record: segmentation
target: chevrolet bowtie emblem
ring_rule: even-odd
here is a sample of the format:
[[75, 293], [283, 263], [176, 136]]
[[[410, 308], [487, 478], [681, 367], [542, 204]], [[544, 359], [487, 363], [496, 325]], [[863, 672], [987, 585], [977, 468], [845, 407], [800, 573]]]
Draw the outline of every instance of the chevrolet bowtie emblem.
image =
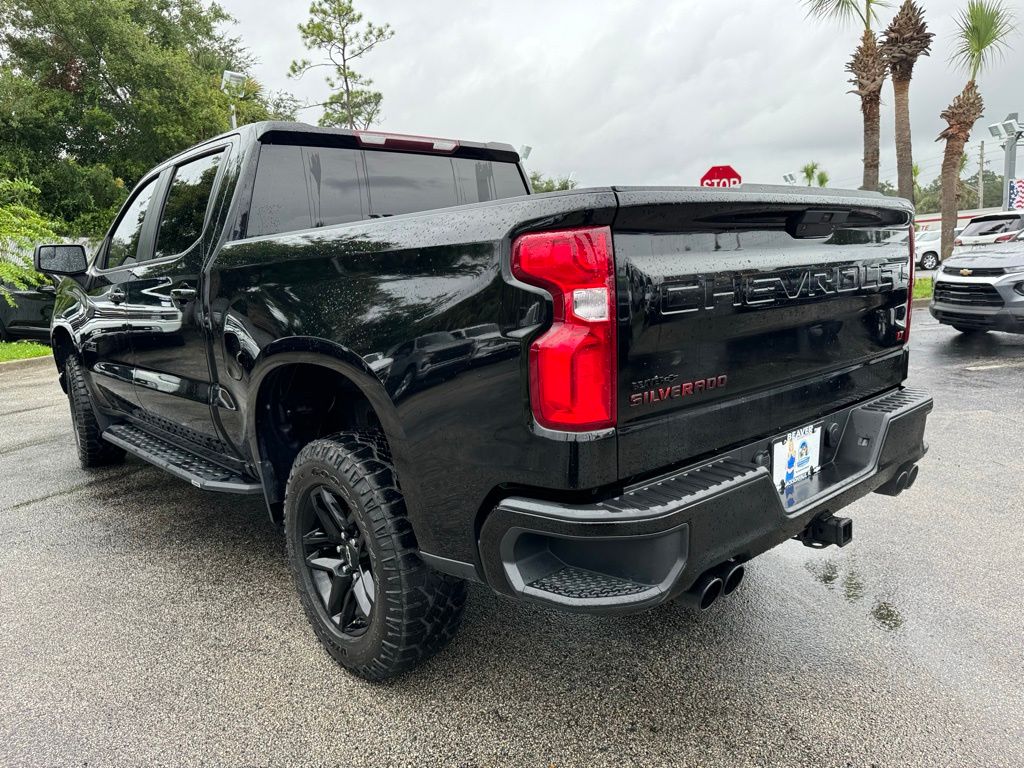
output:
[[961, 269], [959, 274], [962, 276], [969, 276], [973, 274], [973, 270], [972, 269], [964, 268], [965, 269]]

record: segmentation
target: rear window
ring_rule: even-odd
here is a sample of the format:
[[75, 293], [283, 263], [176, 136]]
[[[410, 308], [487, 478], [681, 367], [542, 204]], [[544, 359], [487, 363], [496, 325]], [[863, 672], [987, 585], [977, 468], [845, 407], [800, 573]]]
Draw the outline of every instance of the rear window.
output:
[[989, 235], [1015, 231], [1021, 228], [1021, 218], [1017, 216], [1010, 216], [988, 219], [971, 221], [965, 228], [961, 234], [965, 237], [972, 237]]
[[383, 217], [470, 203], [483, 202], [526, 194], [525, 186], [515, 164], [463, 158], [383, 152], [365, 152], [371, 217]]
[[355, 221], [364, 218], [359, 176], [360, 150], [267, 144], [261, 147], [253, 193], [247, 234], [252, 237]]
[[265, 144], [260, 151], [246, 236], [258, 236], [415, 212], [524, 195], [528, 192], [516, 164], [447, 156], [325, 147]]

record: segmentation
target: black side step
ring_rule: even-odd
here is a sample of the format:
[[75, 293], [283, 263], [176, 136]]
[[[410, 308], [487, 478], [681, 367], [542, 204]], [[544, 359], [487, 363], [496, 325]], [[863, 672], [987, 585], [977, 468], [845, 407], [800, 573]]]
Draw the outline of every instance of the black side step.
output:
[[130, 424], [117, 424], [104, 431], [102, 437], [109, 442], [146, 461], [190, 482], [195, 487], [206, 490], [242, 494], [259, 494], [263, 490], [259, 482], [242, 476], [236, 472], [221, 466], [189, 450]]

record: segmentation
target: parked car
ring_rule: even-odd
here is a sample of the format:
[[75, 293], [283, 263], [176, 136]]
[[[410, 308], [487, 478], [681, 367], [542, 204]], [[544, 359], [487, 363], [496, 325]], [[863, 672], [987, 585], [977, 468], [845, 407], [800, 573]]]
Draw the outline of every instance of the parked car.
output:
[[1012, 241], [973, 248], [969, 253], [956, 253], [946, 261], [935, 283], [933, 297], [929, 308], [932, 315], [941, 323], [950, 325], [962, 333], [973, 334], [994, 330], [1024, 334], [1024, 232], [1016, 235]]
[[1024, 228], [1024, 212], [1018, 211], [1008, 211], [997, 213], [987, 214], [973, 218], [956, 238], [954, 242], [954, 254], [963, 253], [977, 247], [997, 243], [1011, 242]]
[[921, 269], [929, 271], [935, 270], [940, 265], [941, 239], [941, 230], [925, 230], [915, 234], [914, 246], [916, 263]]
[[469, 340], [473, 343], [471, 358], [471, 364], [476, 364], [504, 354], [514, 354], [518, 345], [501, 334], [500, 327], [495, 323], [487, 323], [453, 331], [455, 337]]
[[454, 375], [468, 366], [473, 352], [473, 343], [448, 331], [435, 331], [399, 345], [388, 352], [391, 362], [388, 374], [388, 390], [395, 399], [409, 393], [412, 389], [423, 385], [433, 378]]
[[23, 290], [11, 285], [6, 286], [14, 302], [13, 307], [0, 295], [0, 341], [11, 341], [21, 339], [48, 340], [50, 336], [50, 328], [56, 290], [52, 282], [37, 287]]
[[[35, 253], [36, 268], [61, 277], [51, 330], [59, 379], [70, 399], [77, 456], [85, 468], [121, 461], [127, 451], [205, 490], [263, 496], [273, 522], [283, 525], [287, 555], [309, 623], [332, 657], [360, 676], [380, 680], [409, 669], [441, 648], [458, 628], [468, 581], [482, 582], [502, 595], [564, 610], [616, 614], [643, 610], [674, 598], [703, 609], [740, 585], [746, 561], [794, 537], [811, 547], [849, 544], [853, 522], [836, 513], [871, 492], [895, 496], [915, 483], [931, 400], [926, 393], [906, 387], [913, 259], [907, 244], [882, 245], [879, 230], [910, 229], [912, 208], [904, 201], [871, 193], [750, 186], [731, 188], [602, 187], [533, 195], [513, 147], [276, 123], [250, 124], [183, 152], [142, 177], [90, 265], [79, 246], [43, 245]], [[472, 359], [479, 338], [502, 352]]]

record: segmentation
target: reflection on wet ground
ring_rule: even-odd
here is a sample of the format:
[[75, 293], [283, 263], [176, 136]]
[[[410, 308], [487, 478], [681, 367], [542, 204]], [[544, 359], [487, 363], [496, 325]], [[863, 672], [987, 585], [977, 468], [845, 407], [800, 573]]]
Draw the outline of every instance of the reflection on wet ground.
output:
[[[841, 595], [848, 602], [854, 604], [860, 603], [869, 591], [864, 579], [857, 569], [855, 559], [851, 558], [840, 563], [832, 559], [808, 559], [805, 563], [805, 568], [817, 582], [823, 585], [830, 591]], [[867, 614], [877, 626], [890, 631], [898, 630], [904, 623], [903, 615], [887, 595], [880, 594], [873, 597], [874, 602]]]

